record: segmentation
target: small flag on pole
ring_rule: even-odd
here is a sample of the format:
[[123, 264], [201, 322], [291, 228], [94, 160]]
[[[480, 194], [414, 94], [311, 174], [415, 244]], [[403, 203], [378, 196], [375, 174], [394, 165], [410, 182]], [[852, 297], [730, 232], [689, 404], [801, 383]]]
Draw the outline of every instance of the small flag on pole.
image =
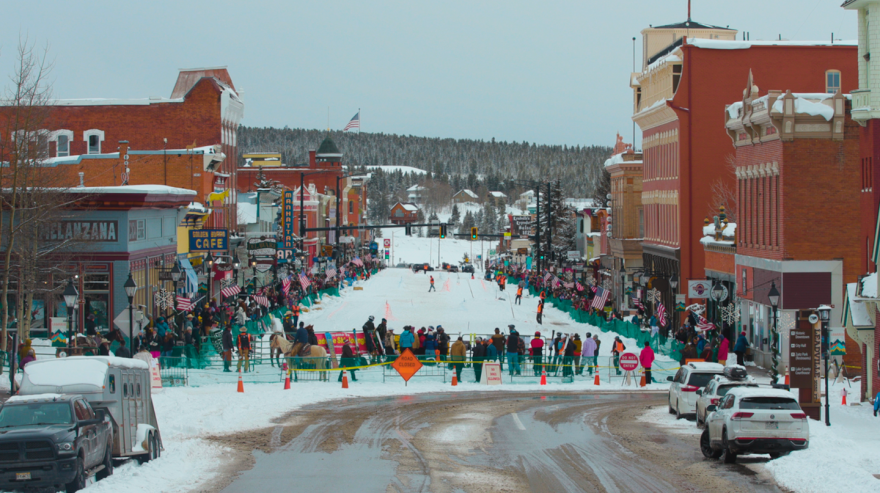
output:
[[289, 294], [291, 283], [290, 279], [284, 279], [282, 282], [282, 289], [286, 297]]
[[360, 125], [359, 116], [359, 111], [350, 121], [344, 128], [343, 131], [347, 131], [355, 128], [359, 129]]
[[601, 287], [596, 288], [595, 296], [591, 305], [592, 307], [600, 310], [604, 309], [606, 303], [610, 295], [610, 290], [605, 289]]
[[665, 327], [666, 323], [666, 310], [664, 304], [660, 303], [657, 307], [657, 313], [659, 322], [661, 326]]
[[299, 276], [299, 279], [303, 289], [308, 289], [311, 283], [305, 275], [305, 274], [301, 273]]

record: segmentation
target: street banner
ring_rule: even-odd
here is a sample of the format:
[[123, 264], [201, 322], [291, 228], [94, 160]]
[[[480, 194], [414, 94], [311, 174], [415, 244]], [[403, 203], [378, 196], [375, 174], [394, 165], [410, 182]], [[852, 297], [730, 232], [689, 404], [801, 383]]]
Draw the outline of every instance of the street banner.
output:
[[[341, 356], [344, 343], [348, 341], [353, 352], [360, 355], [368, 355], [364, 335], [361, 331], [357, 335], [357, 343], [356, 345], [351, 332], [329, 332], [332, 338], [333, 348], [337, 357]], [[316, 333], [316, 337], [319, 345], [329, 350], [325, 333]]]

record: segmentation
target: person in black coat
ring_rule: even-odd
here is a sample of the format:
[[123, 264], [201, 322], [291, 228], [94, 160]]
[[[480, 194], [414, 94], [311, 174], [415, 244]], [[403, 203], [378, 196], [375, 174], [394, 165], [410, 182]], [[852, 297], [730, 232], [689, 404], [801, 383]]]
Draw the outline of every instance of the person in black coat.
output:
[[223, 331], [221, 340], [223, 353], [222, 353], [224, 365], [224, 372], [231, 372], [230, 366], [231, 366], [232, 351], [235, 346], [230, 325], [226, 325]]
[[521, 375], [521, 370], [518, 353], [519, 345], [519, 335], [513, 325], [509, 325], [510, 333], [507, 340], [507, 355], [510, 375]]
[[374, 321], [374, 317], [371, 315], [366, 323], [363, 325], [362, 330], [364, 334], [365, 342], [367, 350], [372, 355], [376, 349], [373, 338], [374, 333], [375, 329]]
[[124, 343], [117, 348], [115, 355], [116, 357], [127, 358], [131, 358], [131, 353], [127, 346]]
[[478, 337], [472, 351], [472, 358], [476, 382], [479, 383], [481, 379], [483, 361], [486, 355], [486, 347], [483, 343], [481, 338]]
[[[342, 348], [342, 352], [340, 360], [340, 364], [341, 368], [349, 368], [357, 366], [357, 359], [355, 357], [347, 338]], [[357, 381], [355, 374], [356, 370], [347, 370], [350, 372], [352, 381]], [[343, 372], [340, 370], [338, 381], [342, 381]]]
[[563, 355], [563, 376], [573, 376], [574, 351], [576, 347], [573, 340], [569, 336], [565, 342], [565, 347]]

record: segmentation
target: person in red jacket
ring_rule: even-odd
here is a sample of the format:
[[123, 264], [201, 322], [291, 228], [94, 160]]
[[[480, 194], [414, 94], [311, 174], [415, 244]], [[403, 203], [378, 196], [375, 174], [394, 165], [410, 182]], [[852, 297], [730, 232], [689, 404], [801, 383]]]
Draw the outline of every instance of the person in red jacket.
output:
[[649, 343], [646, 342], [644, 347], [641, 351], [639, 357], [639, 361], [645, 372], [645, 378], [647, 384], [653, 383], [652, 375], [651, 370], [652, 365], [655, 358], [655, 354]]
[[530, 342], [530, 353], [533, 359], [534, 376], [540, 376], [543, 370], [542, 361], [544, 342], [539, 331], [537, 331]]
[[723, 335], [719, 335], [719, 346], [717, 356], [717, 360], [720, 365], [725, 365], [728, 358], [729, 348], [729, 342]]

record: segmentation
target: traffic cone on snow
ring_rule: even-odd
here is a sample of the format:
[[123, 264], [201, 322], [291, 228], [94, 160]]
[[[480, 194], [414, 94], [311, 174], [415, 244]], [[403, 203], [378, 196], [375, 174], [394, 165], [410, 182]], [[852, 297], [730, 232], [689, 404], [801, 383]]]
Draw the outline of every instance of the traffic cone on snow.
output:
[[284, 390], [289, 390], [290, 388], [290, 372], [287, 367], [287, 363], [283, 363], [283, 371], [285, 374]]
[[244, 393], [243, 381], [242, 380], [241, 372], [239, 371], [237, 390], [238, 393]]
[[457, 374], [453, 374], [452, 377], [452, 381], [451, 385], [453, 386], [457, 386], [458, 384]]
[[472, 275], [471, 279], [473, 280], [474, 278], [475, 280], [473, 272]]
[[645, 387], [646, 385], [646, 377], [644, 372], [643, 371], [641, 376], [640, 383], [640, 387]]
[[540, 385], [547, 385], [546, 373], [546, 369], [542, 369], [542, 373], [540, 381]]
[[600, 379], [598, 371], [597, 371], [595, 375], [594, 381], [594, 385], [599, 386], [600, 384]]
[[845, 406], [847, 405], [847, 398], [846, 400], [847, 392], [845, 388], [842, 391], [842, 405]]
[[348, 389], [349, 387], [348, 382], [347, 371], [345, 370], [343, 370], [342, 387], [344, 389]]
[[440, 353], [439, 349], [437, 350], [435, 350], [435, 360], [439, 362], [440, 360]]
[[784, 384], [788, 386], [789, 384], [790, 386], [790, 376], [788, 371], [786, 368], [786, 373], [784, 379]]

